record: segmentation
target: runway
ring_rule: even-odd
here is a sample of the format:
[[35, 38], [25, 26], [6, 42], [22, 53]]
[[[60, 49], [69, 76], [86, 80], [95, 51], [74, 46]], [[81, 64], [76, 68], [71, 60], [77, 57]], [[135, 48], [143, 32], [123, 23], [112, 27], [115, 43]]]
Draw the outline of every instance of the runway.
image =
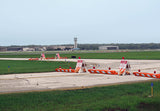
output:
[[[123, 76], [112, 75], [102, 74], [79, 73], [74, 73], [54, 72], [49, 72], [45, 73], [36, 73], [16, 74], [4, 75], [0, 75], [0, 93], [7, 93], [24, 92], [39, 91], [58, 90], [63, 90], [76, 89], [87, 88], [95, 86], [101, 86], [118, 84], [134, 82], [146, 81], [150, 80], [154, 80], [155, 79], [144, 77], [137, 77], [133, 75]], [[130, 62], [132, 71], [136, 71], [139, 69], [144, 72], [152, 72], [156, 69], [157, 73], [160, 71], [160, 60], [127, 60]], [[110, 60], [104, 59], [106, 60], [100, 59], [83, 59], [87, 62], [85, 63], [100, 64], [104, 64], [108, 67], [109, 66], [114, 70], [118, 71], [120, 60]], [[68, 59], [66, 60], [49, 60], [52, 61], [78, 61], [75, 59]], [[23, 58], [17, 59], [13, 58], [9, 58], [5, 60], [11, 59], [9, 60], [27, 60], [29, 59]], [[2, 60], [4, 60], [4, 58], [0, 58]]]

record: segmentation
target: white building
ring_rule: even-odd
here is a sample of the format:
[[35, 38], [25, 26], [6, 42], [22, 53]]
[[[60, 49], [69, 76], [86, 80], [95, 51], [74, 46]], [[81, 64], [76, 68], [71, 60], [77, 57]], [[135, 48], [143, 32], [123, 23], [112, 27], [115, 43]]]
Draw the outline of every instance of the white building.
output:
[[35, 48], [32, 48], [27, 47], [23, 48], [23, 51], [35, 51]]

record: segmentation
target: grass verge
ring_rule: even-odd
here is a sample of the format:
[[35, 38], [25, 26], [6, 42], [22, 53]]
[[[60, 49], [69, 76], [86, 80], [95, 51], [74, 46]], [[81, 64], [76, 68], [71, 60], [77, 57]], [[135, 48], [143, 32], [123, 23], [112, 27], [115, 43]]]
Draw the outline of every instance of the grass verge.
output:
[[[73, 53], [59, 54], [63, 57], [66, 57], [71, 58], [71, 56], [76, 56], [76, 58], [80, 57], [84, 59], [122, 59], [120, 58], [125, 57], [127, 59], [141, 59], [146, 60], [144, 59], [150, 60], [148, 59], [153, 60], [160, 60], [160, 51], [140, 51], [138, 52], [117, 52], [97, 53], [94, 52], [90, 53]], [[0, 58], [32, 58], [30, 57], [35, 58], [40, 57], [40, 54], [35, 53], [29, 54], [31, 53], [26, 54], [28, 53], [13, 54], [15, 53], [8, 53], [6, 54], [0, 54]], [[55, 54], [48, 54], [47, 52], [46, 57], [55, 57]]]
[[117, 85], [104, 87], [98, 87], [87, 89], [73, 90], [59, 91], [37, 92], [26, 93], [8, 94], [4, 94], [0, 95], [0, 110], [3, 111], [159, 111], [160, 109], [160, 86], [159, 88], [160, 81], [154, 81], [154, 96], [152, 97], [148, 97], [150, 94], [151, 87], [150, 86], [151, 82], [147, 82], [130, 84]]
[[68, 68], [70, 67], [75, 68], [76, 63], [72, 62], [61, 62], [45, 61], [18, 61], [14, 60], [16, 61], [8, 60], [0, 60], [0, 75], [5, 74], [23, 73], [27, 73], [42, 72], [51, 72], [55, 71], [55, 68], [58, 68], [60, 66], [63, 68]]

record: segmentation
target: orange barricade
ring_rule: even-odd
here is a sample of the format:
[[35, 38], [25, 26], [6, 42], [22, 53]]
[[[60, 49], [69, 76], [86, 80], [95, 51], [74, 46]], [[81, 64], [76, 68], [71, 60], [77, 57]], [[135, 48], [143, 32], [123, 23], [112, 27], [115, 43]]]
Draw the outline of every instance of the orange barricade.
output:
[[86, 72], [86, 69], [84, 67], [83, 72]]
[[66, 57], [60, 57], [60, 59], [69, 59]]
[[29, 58], [31, 59], [27, 59], [30, 60], [39, 60], [39, 58]]
[[76, 71], [73, 69], [68, 69], [56, 68], [55, 71], [60, 72], [69, 72], [74, 73]]
[[125, 71], [125, 69], [120, 69], [119, 74], [120, 75], [122, 75]]
[[56, 59], [53, 57], [48, 57], [45, 59]]
[[105, 70], [93, 69], [91, 69], [87, 70], [91, 73], [106, 74], [118, 75], [118, 73], [114, 70]]
[[[56, 69], [54, 69], [58, 72], [70, 72], [79, 73], [84, 72], [88, 72], [86, 66], [85, 68], [85, 64], [84, 60], [79, 60], [81, 59], [77, 60], [77, 64], [75, 69], [70, 69], [72, 68], [68, 69], [63, 69], [60, 67]], [[68, 57], [63, 57], [63, 59], [66, 58]], [[62, 57], [61, 56], [61, 58], [62, 58]]]
[[145, 77], [158, 78], [160, 79], [160, 74], [147, 73], [143, 72], [133, 72], [134, 75], [137, 76]]
[[75, 69], [75, 72], [78, 73], [81, 68], [82, 67], [79, 67]]

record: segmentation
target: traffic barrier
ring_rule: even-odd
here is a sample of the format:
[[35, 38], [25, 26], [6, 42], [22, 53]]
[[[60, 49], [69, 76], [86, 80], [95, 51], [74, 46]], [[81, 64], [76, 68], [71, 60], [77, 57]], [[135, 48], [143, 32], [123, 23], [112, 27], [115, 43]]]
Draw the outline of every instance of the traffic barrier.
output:
[[[78, 73], [78, 72], [80, 69], [81, 68], [74, 70], [76, 69], [68, 69], [56, 68], [55, 71], [58, 72], [65, 72]], [[86, 69], [83, 69], [83, 72], [86, 72]]]
[[60, 59], [69, 59], [66, 57], [60, 57]]
[[87, 72], [85, 68], [83, 68], [83, 72]]
[[120, 76], [125, 75], [130, 75], [130, 68], [131, 68], [129, 63], [130, 62], [124, 59], [126, 58], [122, 57], [122, 59], [120, 63], [119, 70], [119, 74]]
[[41, 53], [40, 59], [43, 60], [47, 59], [46, 58], [44, 53]]
[[75, 72], [78, 73], [81, 68], [82, 67], [79, 67], [75, 69]]
[[45, 59], [56, 59], [53, 57], [48, 57]]
[[160, 79], [160, 74], [149, 73], [141, 72], [133, 72], [134, 75], [137, 76], [145, 77], [156, 78]]
[[60, 54], [58, 53], [56, 53], [55, 59], [67, 59], [67, 57], [60, 57]]
[[118, 74], [115, 70], [105, 70], [93, 69], [88, 69], [89, 72], [92, 73], [105, 74], [119, 75]]
[[68, 69], [56, 68], [55, 71], [60, 72], [69, 72], [74, 73], [76, 71], [73, 69]]
[[[61, 67], [60, 67], [56, 69], [54, 69], [58, 72], [70, 72], [79, 73], [84, 72], [88, 72], [87, 68], [86, 67], [85, 61], [83, 60], [81, 60], [80, 56], [79, 59], [77, 61], [76, 68], [75, 69], [71, 69], [71, 67], [68, 69], [61, 69]], [[62, 57], [65, 58], [67, 57]]]
[[125, 71], [125, 69], [120, 69], [119, 71], [119, 75], [123, 75], [123, 74]]
[[27, 60], [33, 60], [31, 61], [35, 60], [39, 60], [39, 58], [30, 58]]

